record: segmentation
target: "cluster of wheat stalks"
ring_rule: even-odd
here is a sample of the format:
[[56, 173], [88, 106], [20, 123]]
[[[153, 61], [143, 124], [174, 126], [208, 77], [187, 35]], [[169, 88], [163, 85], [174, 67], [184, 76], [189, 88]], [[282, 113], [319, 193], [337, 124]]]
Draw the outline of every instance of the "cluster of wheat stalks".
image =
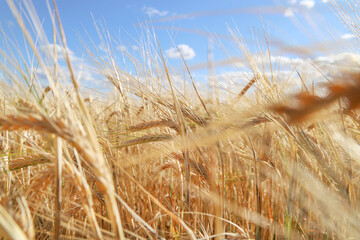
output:
[[[115, 62], [113, 53], [109, 51], [107, 57], [101, 57], [88, 50], [90, 58], [114, 89], [97, 98], [86, 98], [75, 74], [68, 53], [65, 58], [70, 77], [63, 82], [56, 73], [63, 69], [58, 62], [55, 46], [51, 58], [52, 68], [38, 52], [31, 34], [22, 19], [15, 4], [9, 0], [8, 3], [34, 52], [38, 66], [44, 70], [47, 82], [38, 82], [37, 76], [25, 62], [18, 62], [6, 51], [1, 51], [4, 61], [0, 63], [2, 69], [0, 126], [1, 130], [0, 217], [1, 239], [10, 239], [213, 239], [356, 239], [360, 236], [359, 213], [360, 119], [357, 110], [360, 103], [360, 76], [355, 73], [339, 73], [333, 83], [326, 86], [326, 95], [318, 96], [306, 87], [295, 98], [292, 104], [283, 103], [286, 98], [280, 87], [282, 83], [268, 77], [253, 66], [254, 76], [247, 85], [239, 89], [239, 95], [226, 99], [215, 99], [204, 90], [200, 91], [192, 81], [192, 91], [183, 92], [174, 82], [160, 49], [152, 53], [149, 49], [159, 49], [151, 45], [151, 39], [146, 39], [143, 58], [151, 59], [151, 66], [142, 64], [129, 56], [136, 68], [136, 75], [124, 72]], [[56, 10], [52, 16], [54, 27], [53, 42], [59, 41], [66, 48], [66, 37]], [[34, 13], [28, 6], [30, 23], [38, 27]], [[38, 37], [45, 39], [37, 27]], [[190, 70], [187, 76], [192, 80]]]

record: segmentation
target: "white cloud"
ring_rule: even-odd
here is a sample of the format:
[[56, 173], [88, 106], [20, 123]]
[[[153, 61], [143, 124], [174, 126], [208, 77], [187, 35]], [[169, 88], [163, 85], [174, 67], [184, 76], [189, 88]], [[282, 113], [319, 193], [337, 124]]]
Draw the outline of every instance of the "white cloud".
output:
[[297, 0], [289, 0], [288, 3], [292, 5], [295, 4], [296, 4]]
[[358, 71], [359, 70], [360, 62], [360, 55], [354, 53], [348, 52], [344, 52], [342, 53], [336, 54], [332, 54], [327, 56], [321, 57], [316, 58], [315, 61], [316, 63], [325, 67], [328, 67], [332, 69], [330, 70], [335, 70], [335, 69], [347, 71], [346, 70], [354, 71]]
[[103, 45], [105, 44], [101, 43], [98, 45], [98, 49], [103, 52], [109, 52], [110, 51], [110, 47], [107, 45]]
[[354, 34], [346, 33], [348, 34], [343, 34], [341, 37], [341, 39], [347, 40], [355, 38], [355, 35]]
[[137, 51], [139, 50], [139, 47], [135, 45], [133, 45], [131, 46], [132, 50]]
[[12, 20], [7, 20], [6, 22], [8, 26], [12, 28], [13, 26], [14, 28], [15, 24]]
[[313, 0], [303, 0], [299, 3], [301, 7], [302, 6], [307, 8], [310, 9], [312, 9], [315, 5], [315, 1]]
[[116, 48], [116, 50], [118, 50], [122, 52], [126, 52], [127, 51], [127, 47], [124, 45], [118, 45]]
[[[54, 47], [56, 48], [57, 54], [58, 64], [57, 69], [58, 79], [65, 84], [69, 83], [70, 75], [69, 69], [65, 63], [65, 48], [57, 44], [55, 46], [52, 42], [51, 44], [44, 45], [39, 47], [39, 51], [44, 55], [44, 59], [50, 60], [45, 62], [46, 68], [52, 75], [54, 71], [53, 61], [54, 51]], [[69, 56], [72, 63], [73, 69], [76, 77], [79, 82], [84, 85], [90, 87], [97, 87], [103, 84], [101, 79], [98, 74], [90, 69], [94, 69], [81, 57], [77, 55], [70, 49], [68, 49]], [[47, 79], [45, 74], [45, 70], [41, 68], [36, 68], [36, 74], [40, 82], [48, 86]]]
[[169, 14], [169, 11], [161, 11], [157, 9], [152, 7], [148, 7], [144, 6], [142, 9], [144, 13], [148, 15], [150, 17], [154, 17], [158, 16], [159, 17], [163, 17]]
[[[330, 77], [347, 70], [355, 71], [359, 70], [360, 62], [360, 55], [349, 52], [322, 56], [314, 59], [307, 58], [280, 56], [273, 55], [271, 59], [273, 64], [280, 65], [273, 73], [276, 81], [283, 82], [288, 81], [286, 85], [279, 84], [280, 88], [282, 85], [287, 94], [291, 94], [299, 90], [301, 82], [294, 68], [296, 67], [305, 82], [309, 83], [313, 81], [316, 83], [324, 82], [324, 75]], [[247, 69], [248, 64], [244, 63], [241, 70], [236, 72], [230, 71], [219, 72], [216, 77], [217, 83], [215, 87], [219, 87], [219, 93], [221, 98], [232, 97], [239, 93], [247, 82], [253, 77], [249, 67]], [[78, 59], [74, 65], [75, 74], [82, 85], [93, 87], [99, 87], [104, 88], [103, 76], [93, 73], [89, 64], [85, 61], [77, 56], [73, 53], [75, 59]], [[255, 65], [259, 66], [259, 71], [263, 72], [269, 78], [273, 77], [270, 68], [269, 59], [265, 58], [260, 55], [253, 55]], [[195, 77], [204, 81], [197, 81], [196, 84], [199, 88], [209, 88], [208, 75]], [[64, 82], [69, 81], [69, 72], [65, 65], [61, 69], [61, 78]], [[182, 74], [172, 77], [175, 82], [179, 87], [183, 86], [184, 80]], [[171, 48], [166, 51], [167, 56], [180, 57], [177, 48]], [[185, 56], [185, 51], [192, 48], [184, 44], [177, 46]], [[45, 80], [43, 71], [39, 67], [37, 76]], [[195, 52], [189, 55], [195, 57]], [[53, 66], [49, 66], [50, 72]], [[57, 73], [60, 75], [60, 68]], [[250, 88], [249, 92], [253, 91]], [[321, 87], [319, 91], [323, 90]], [[265, 66], [263, 70], [262, 66]]]
[[[294, 65], [301, 73], [308, 73], [312, 77], [317, 75], [322, 76], [317, 69], [320, 69], [322, 73], [326, 74], [335, 72], [339, 72], [349, 70], [355, 71], [359, 70], [360, 62], [360, 55], [355, 53], [347, 52], [341, 52], [343, 53], [332, 54], [318, 57], [314, 59], [306, 58], [298, 58], [300, 57], [292, 58], [284, 56], [272, 56], [271, 58], [273, 65], [274, 63], [279, 64], [281, 69], [294, 69]], [[262, 64], [269, 65], [269, 60], [261, 57], [255, 59], [255, 63], [259, 66], [264, 65]], [[316, 69], [314, 66], [315, 63]]]
[[323, 3], [328, 3], [330, 1], [328, 0], [322, 0]]
[[[279, 69], [275, 71], [271, 72], [270, 67], [266, 68], [269, 64], [269, 59], [259, 56], [254, 59], [254, 63], [261, 69], [261, 65], [266, 67], [259, 71], [270, 79], [273, 75], [279, 84], [278, 87], [283, 87], [286, 94], [292, 94], [298, 92], [302, 84], [302, 81], [309, 83], [315, 82], [315, 84], [319, 84], [318, 93], [322, 94], [325, 88], [321, 88], [321, 83], [325, 81], [324, 75], [330, 78], [337, 77], [339, 73], [350, 71], [358, 71], [360, 67], [360, 55], [358, 54], [347, 52], [342, 53], [322, 56], [314, 59], [297, 57], [293, 58], [280, 56], [272, 56], [271, 60], [273, 64], [279, 64]], [[219, 93], [221, 97], [234, 96], [241, 91], [244, 86], [253, 76], [250, 69], [244, 68], [244, 70], [234, 72], [230, 71], [220, 73], [216, 76], [217, 82], [215, 87], [219, 87]], [[300, 80], [295, 70], [295, 66], [297, 71], [301, 74], [302, 80]], [[205, 77], [204, 82], [208, 79]]]
[[[44, 45], [39, 47], [40, 51], [47, 56], [48, 56], [51, 58], [55, 57], [54, 56], [54, 47], [56, 48], [57, 59], [61, 60], [65, 59], [66, 51], [66, 50], [64, 47], [57, 44], [54, 46], [54, 44], [51, 43], [51, 44]], [[68, 51], [70, 58], [74, 57], [74, 53], [69, 48]]]
[[[176, 47], [178, 48], [173, 47], [166, 50], [166, 55], [170, 58], [181, 58], [181, 54], [185, 58], [183, 59], [193, 59], [195, 56], [196, 55], [194, 50], [189, 46], [185, 44], [180, 44]], [[180, 51], [181, 53], [180, 55]]]
[[284, 12], [284, 16], [287, 17], [293, 17], [294, 16], [294, 12], [292, 8], [287, 8]]

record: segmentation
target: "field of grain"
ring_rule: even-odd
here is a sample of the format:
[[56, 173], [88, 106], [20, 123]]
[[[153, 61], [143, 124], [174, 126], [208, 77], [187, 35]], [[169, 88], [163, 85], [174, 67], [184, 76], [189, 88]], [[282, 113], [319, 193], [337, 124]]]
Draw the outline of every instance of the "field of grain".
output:
[[[36, 67], [28, 65], [25, 59], [16, 58], [10, 35], [5, 36], [9, 49], [1, 49], [0, 128], [0, 230], [1, 239], [270, 239], [358, 239], [360, 235], [359, 212], [360, 194], [360, 133], [360, 74], [357, 68], [335, 72], [326, 84], [317, 84], [310, 79], [295, 78], [285, 81], [276, 79], [276, 75], [263, 72], [251, 52], [247, 52], [246, 44], [234, 31], [230, 34], [248, 60], [252, 77], [234, 88], [236, 95], [221, 94], [212, 88], [199, 88], [184, 59], [184, 76], [187, 82], [186, 88], [174, 80], [169, 66], [156, 39], [148, 38], [143, 59], [132, 59], [137, 72], [130, 74], [114, 62], [111, 50], [103, 57], [84, 46], [102, 82], [112, 86], [103, 92], [80, 85], [68, 52], [65, 56], [65, 64], [58, 63], [56, 46], [45, 57], [37, 48], [37, 41], [45, 41], [45, 36], [40, 35], [35, 40], [31, 31], [39, 27], [34, 12], [30, 12], [32, 28], [26, 27], [13, 1], [9, 0], [9, 4], [22, 30], [36, 62]], [[62, 28], [59, 14], [54, 10], [53, 21], [53, 32], [46, 33], [49, 41], [53, 43], [57, 41], [66, 49], [66, 33]], [[334, 2], [334, 8], [351, 28], [358, 19], [349, 17]], [[286, 91], [291, 81], [297, 81], [300, 85], [290, 95]], [[272, 65], [271, 56], [267, 51], [265, 64]], [[42, 79], [35, 73], [42, 70]]]

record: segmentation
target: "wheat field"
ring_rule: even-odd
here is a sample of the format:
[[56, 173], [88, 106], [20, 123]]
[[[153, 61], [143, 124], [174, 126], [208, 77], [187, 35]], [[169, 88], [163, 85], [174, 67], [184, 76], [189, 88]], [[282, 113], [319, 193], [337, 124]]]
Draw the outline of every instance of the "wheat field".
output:
[[[11, 0], [7, 1], [21, 28], [36, 61], [35, 67], [23, 59], [15, 60], [20, 50], [12, 47], [12, 38], [4, 33], [9, 49], [1, 49], [0, 128], [0, 230], [1, 239], [271, 239], [360, 239], [359, 213], [360, 195], [360, 132], [360, 74], [356, 69], [337, 71], [326, 84], [314, 84], [313, 80], [293, 79], [282, 81], [262, 71], [240, 36], [233, 30], [230, 35], [242, 50], [252, 70], [245, 82], [235, 87], [236, 94], [224, 95], [211, 88], [199, 88], [185, 60], [183, 64], [187, 87], [173, 80], [172, 68], [168, 64], [156, 39], [146, 38], [143, 47], [144, 59], [131, 59], [137, 73], [126, 72], [114, 60], [114, 54], [110, 49], [105, 57], [96, 53], [88, 44], [83, 46], [101, 81], [107, 84], [108, 90], [100, 91], [80, 84], [68, 51], [64, 54], [64, 64], [60, 63], [56, 46], [46, 56], [37, 49], [37, 41], [58, 43], [67, 49], [66, 33], [62, 27], [60, 16], [53, 3], [53, 32], [44, 33], [36, 19], [36, 13], [29, 9], [29, 22], [21, 17], [17, 5]], [[350, 18], [340, 4], [332, 2], [334, 9], [356, 35], [356, 18]], [[298, 81], [300, 86], [290, 96], [286, 91], [290, 81]]]

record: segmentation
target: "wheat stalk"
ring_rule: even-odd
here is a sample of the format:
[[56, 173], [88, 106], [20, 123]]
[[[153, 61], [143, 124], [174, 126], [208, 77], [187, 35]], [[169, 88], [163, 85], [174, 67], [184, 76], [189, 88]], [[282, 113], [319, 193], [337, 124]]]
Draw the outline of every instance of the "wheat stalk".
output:
[[125, 141], [116, 146], [115, 148], [121, 148], [136, 145], [148, 143], [161, 141], [170, 140], [172, 139], [172, 136], [167, 134], [149, 134], [151, 135], [146, 135], [138, 138]]
[[15, 158], [16, 159], [11, 159], [8, 166], [10, 171], [12, 171], [20, 169], [25, 167], [34, 166], [40, 164], [48, 163], [52, 161], [51, 157], [42, 155], [43, 154], [36, 154], [32, 155], [29, 155], [21, 157]]

